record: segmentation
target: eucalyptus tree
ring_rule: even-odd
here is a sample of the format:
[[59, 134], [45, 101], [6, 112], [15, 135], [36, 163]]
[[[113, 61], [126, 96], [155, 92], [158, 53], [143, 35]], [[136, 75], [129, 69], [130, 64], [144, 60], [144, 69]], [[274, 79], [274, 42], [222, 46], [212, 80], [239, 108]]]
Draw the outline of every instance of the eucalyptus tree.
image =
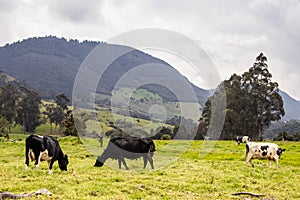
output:
[[272, 74], [268, 71], [267, 58], [262, 52], [257, 57], [253, 65], [249, 70], [242, 75], [242, 89], [249, 93], [249, 101], [252, 105], [250, 109], [253, 117], [253, 125], [255, 132], [255, 136], [261, 139], [262, 132], [265, 127], [269, 127], [272, 121], [280, 120], [285, 113], [283, 106], [283, 102], [282, 98], [279, 93], [279, 86], [277, 82], [271, 82]]

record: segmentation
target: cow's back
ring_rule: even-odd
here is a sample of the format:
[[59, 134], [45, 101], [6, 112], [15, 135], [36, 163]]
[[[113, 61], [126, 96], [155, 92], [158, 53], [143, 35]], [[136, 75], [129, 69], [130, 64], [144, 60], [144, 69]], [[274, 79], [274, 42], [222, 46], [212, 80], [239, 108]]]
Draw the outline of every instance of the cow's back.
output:
[[114, 145], [122, 149], [123, 150], [134, 153], [148, 153], [151, 148], [153, 152], [155, 150], [155, 146], [152, 140], [153, 139], [147, 138], [129, 137], [121, 137], [117, 138], [114, 138], [110, 140]]
[[51, 157], [56, 157], [60, 154], [61, 148], [60, 150], [60, 146], [58, 142], [54, 137], [50, 136], [44, 136], [43, 139], [43, 145], [48, 151], [48, 155]]
[[26, 148], [33, 149], [40, 148], [41, 150], [45, 150], [45, 148], [43, 144], [43, 137], [32, 134], [33, 135], [28, 136], [26, 139]]

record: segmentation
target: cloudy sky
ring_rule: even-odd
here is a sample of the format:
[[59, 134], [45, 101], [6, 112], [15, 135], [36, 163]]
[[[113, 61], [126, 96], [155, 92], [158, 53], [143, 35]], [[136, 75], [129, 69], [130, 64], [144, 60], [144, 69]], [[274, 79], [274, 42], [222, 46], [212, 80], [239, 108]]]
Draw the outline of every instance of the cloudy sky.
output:
[[[129, 31], [142, 28], [155, 28], [171, 30], [187, 36], [197, 42], [208, 54], [215, 65], [222, 79], [229, 78], [232, 73], [242, 74], [250, 68], [258, 54], [262, 52], [267, 56], [269, 69], [273, 76], [272, 80], [279, 83], [280, 88], [293, 97], [300, 100], [300, 69], [298, 65], [300, 61], [300, 0], [241, 0], [192, 0], [186, 1], [164, 0], [84, 0], [54, 0], [48, 1], [28, 0], [0, 0], [0, 46], [30, 37], [38, 36], [53, 35], [60, 37], [77, 39], [82, 40], [86, 39], [91, 40], [104, 41], [116, 35]], [[181, 65], [181, 63], [171, 59], [172, 65]], [[191, 77], [191, 81], [196, 81]]]

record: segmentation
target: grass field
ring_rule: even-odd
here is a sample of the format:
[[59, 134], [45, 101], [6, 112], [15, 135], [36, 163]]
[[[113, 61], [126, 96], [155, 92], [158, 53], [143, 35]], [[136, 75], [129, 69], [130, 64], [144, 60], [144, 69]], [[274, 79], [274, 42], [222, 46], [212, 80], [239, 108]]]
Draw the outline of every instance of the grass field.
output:
[[[44, 187], [54, 194], [50, 197], [42, 196], [31, 197], [27, 199], [246, 199], [259, 199], [251, 196], [233, 196], [232, 194], [238, 192], [250, 192], [264, 194], [266, 199], [300, 199], [300, 143], [294, 142], [277, 142], [280, 146], [287, 149], [280, 160], [278, 169], [274, 164], [269, 168], [266, 160], [253, 160], [255, 168], [245, 166], [245, 145], [238, 146], [232, 141], [217, 141], [214, 147], [215, 141], [155, 141], [157, 151], [153, 158], [156, 169], [152, 171], [148, 165], [146, 171], [142, 169], [142, 158], [135, 161], [127, 161], [130, 171], [116, 169], [118, 161], [110, 160], [101, 168], [93, 167], [96, 158], [94, 154], [100, 153], [104, 149], [99, 147], [96, 140], [86, 139], [82, 145], [82, 140], [72, 137], [58, 138], [64, 153], [68, 154], [70, 162], [67, 172], [61, 172], [58, 167], [57, 161], [54, 165], [53, 174], [49, 176], [46, 162], [41, 163], [39, 171], [34, 170], [34, 163], [30, 162], [30, 169], [25, 172], [24, 167], [25, 158], [24, 154], [25, 148], [24, 141], [25, 135], [11, 135], [11, 139], [22, 139], [22, 141], [16, 142], [5, 141], [0, 143], [0, 191], [12, 192], [18, 194], [28, 192], [33, 192]], [[174, 158], [173, 162], [168, 162], [167, 157]], [[211, 150], [205, 147], [210, 145], [214, 146]], [[182, 155], [183, 147], [188, 147]], [[107, 139], [103, 145], [107, 145]]]

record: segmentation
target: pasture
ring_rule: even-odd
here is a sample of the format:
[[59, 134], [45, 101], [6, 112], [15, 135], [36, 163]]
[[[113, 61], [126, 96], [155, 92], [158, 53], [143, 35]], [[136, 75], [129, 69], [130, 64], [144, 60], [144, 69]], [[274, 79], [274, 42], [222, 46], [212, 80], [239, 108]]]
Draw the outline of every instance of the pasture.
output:
[[[56, 161], [53, 167], [53, 175], [48, 175], [48, 166], [46, 162], [42, 162], [38, 172], [34, 168], [34, 163], [30, 162], [29, 170], [25, 172], [25, 144], [24, 135], [11, 135], [11, 139], [23, 139], [17, 142], [4, 141], [0, 142], [0, 191], [12, 192], [17, 194], [36, 191], [41, 188], [45, 188], [53, 193], [51, 197], [43, 196], [36, 196], [27, 199], [246, 199], [260, 199], [255, 197], [245, 196], [233, 196], [232, 194], [238, 192], [250, 192], [264, 194], [266, 199], [300, 199], [300, 142], [275, 142], [287, 150], [279, 161], [279, 168], [276, 168], [274, 162], [269, 169], [267, 160], [253, 160], [255, 168], [245, 166], [245, 143], [237, 146], [234, 141], [217, 141], [211, 150], [202, 146], [214, 144], [214, 141], [191, 141], [154, 141], [158, 152], [154, 154], [154, 164], [157, 169], [151, 170], [149, 164], [146, 170], [142, 170], [143, 163], [142, 159], [131, 161], [126, 160], [130, 170], [117, 169], [117, 160], [110, 160], [101, 168], [93, 167], [96, 158], [93, 152], [101, 153], [102, 150], [96, 140], [90, 140], [83, 142], [74, 137], [58, 138], [62, 149], [69, 157], [70, 162], [67, 172], [61, 172]], [[183, 146], [188, 146], [187, 150], [177, 159], [170, 163], [159, 158], [161, 151], [165, 155], [172, 156], [173, 152], [163, 148], [169, 144], [175, 151]], [[108, 141], [105, 140], [104, 148]], [[87, 148], [87, 142], [91, 148]]]

